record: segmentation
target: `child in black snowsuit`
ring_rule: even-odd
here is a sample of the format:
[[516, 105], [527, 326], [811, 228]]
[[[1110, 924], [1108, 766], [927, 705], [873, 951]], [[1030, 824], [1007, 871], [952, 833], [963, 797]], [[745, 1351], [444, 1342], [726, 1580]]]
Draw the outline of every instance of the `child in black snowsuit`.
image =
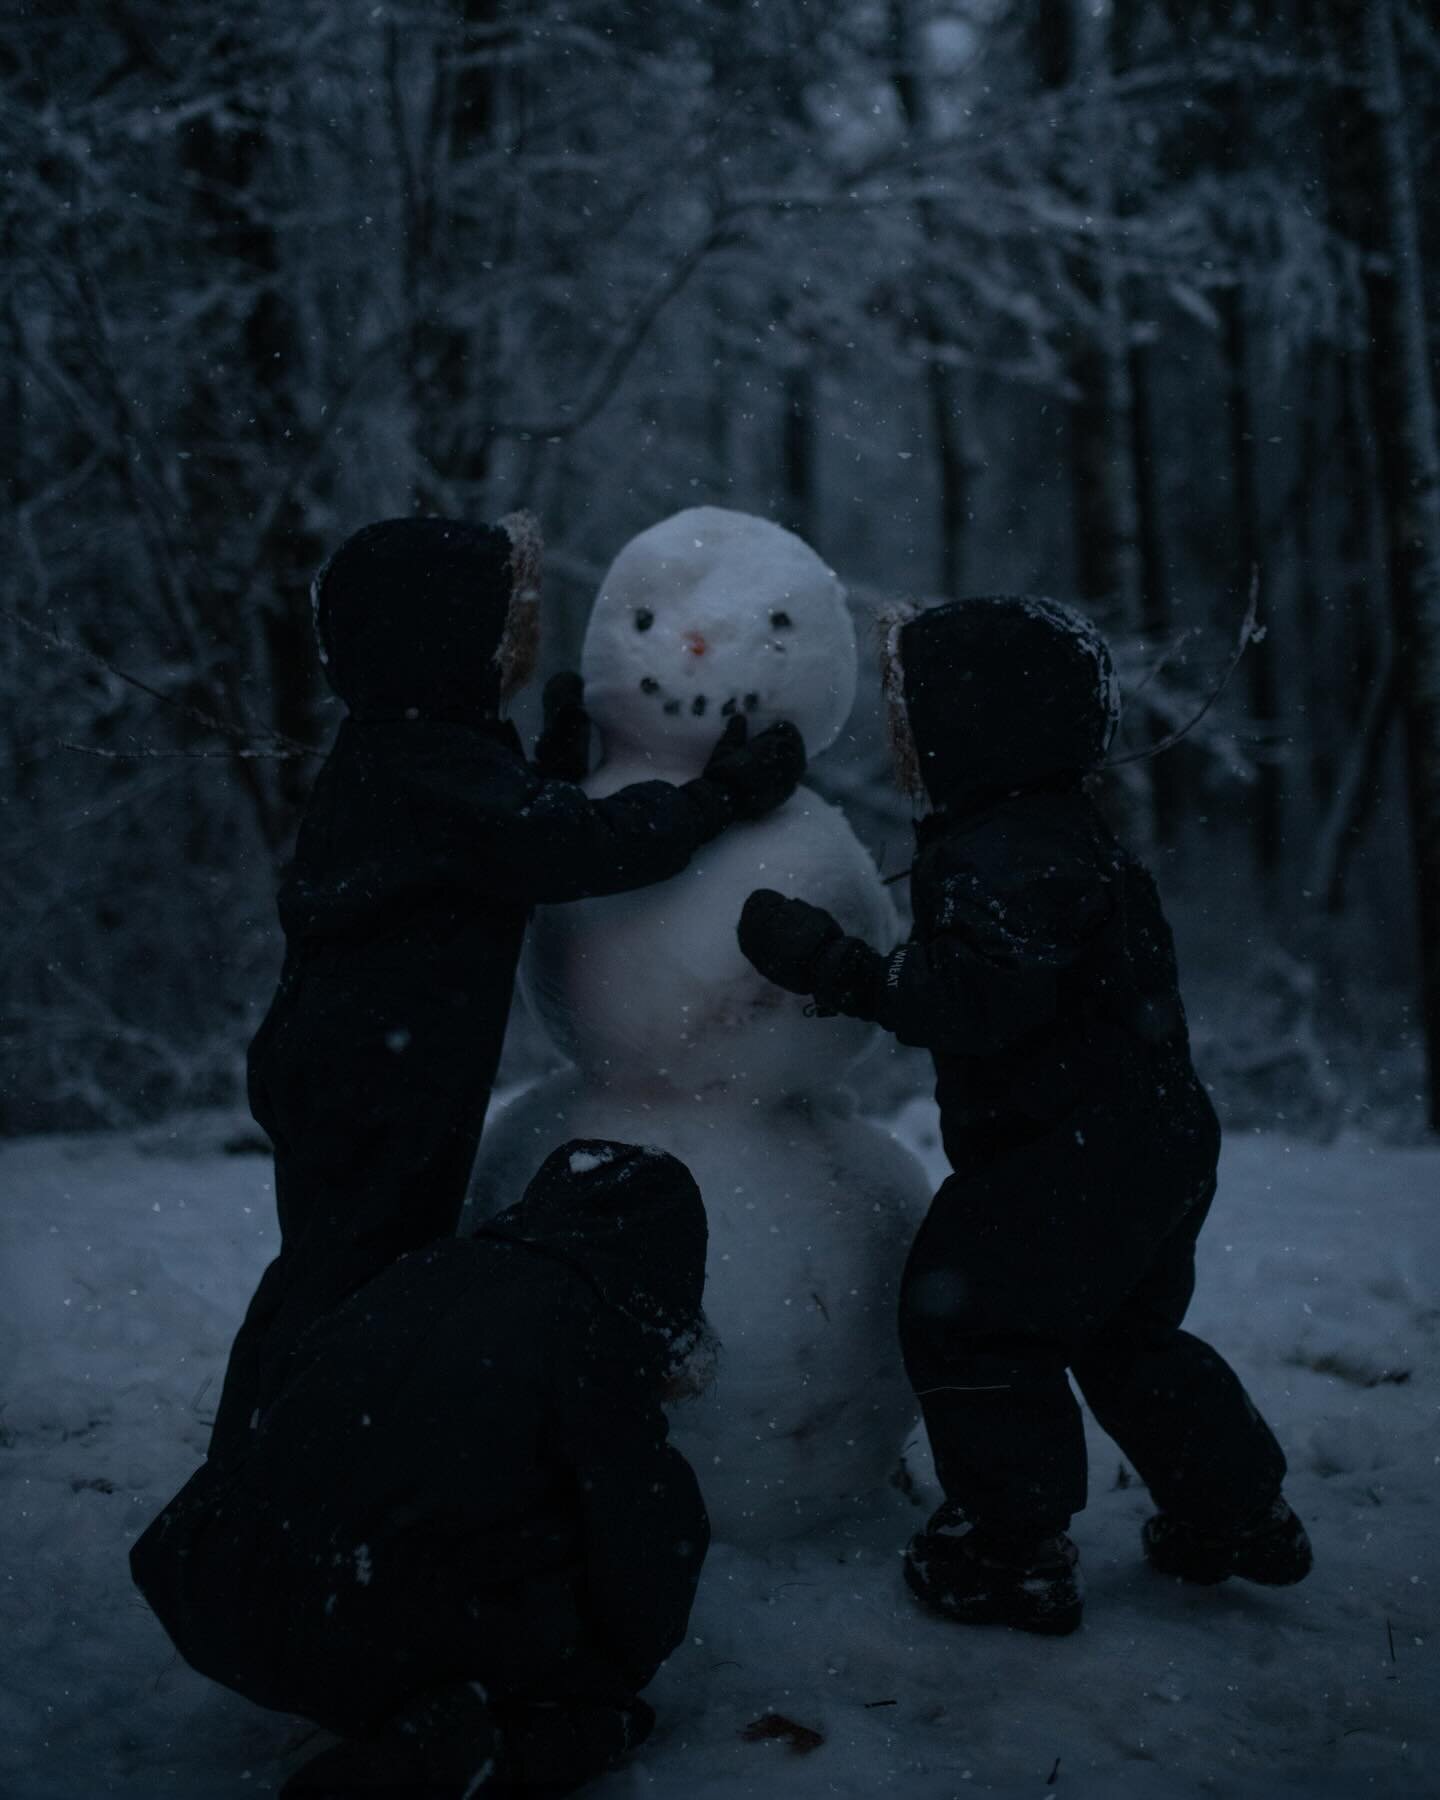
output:
[[[499, 706], [526, 673], [535, 635], [536, 544], [526, 519], [495, 528], [442, 520], [390, 520], [350, 538], [316, 579], [316, 622], [329, 677], [349, 711], [316, 783], [279, 901], [287, 949], [277, 995], [249, 1051], [251, 1111], [273, 1140], [281, 1248], [255, 1294], [231, 1354], [206, 1464], [134, 1549], [135, 1578], [196, 1665], [259, 1699], [354, 1734], [373, 1733], [404, 1703], [404, 1740], [440, 1764], [490, 1741], [453, 1692], [433, 1713], [426, 1685], [476, 1679], [534, 1702], [594, 1693], [634, 1725], [633, 1697], [682, 1629], [705, 1536], [688, 1469], [665, 1447], [656, 1371], [668, 1336], [586, 1322], [586, 1286], [627, 1316], [684, 1330], [699, 1304], [704, 1235], [692, 1184], [679, 1165], [622, 1164], [640, 1208], [632, 1237], [612, 1242], [571, 1220], [531, 1231], [534, 1205], [510, 1226], [537, 1246], [520, 1259], [453, 1240], [497, 1065], [525, 923], [532, 905], [623, 891], [670, 877], [730, 821], [760, 816], [792, 792], [806, 761], [798, 732], [781, 724], [748, 742], [733, 721], [698, 780], [638, 784], [597, 802], [559, 773], [582, 774], [588, 728], [573, 676], [551, 686], [538, 766], [529, 764]], [[673, 1269], [651, 1269], [647, 1233], [665, 1211]], [[632, 1579], [637, 1589], [634, 1637], [617, 1597]], [[532, 1748], [501, 1753], [501, 1770], [535, 1764]], [[614, 1455], [584, 1420], [614, 1421]], [[614, 1731], [580, 1774], [601, 1766], [618, 1746]], [[648, 1550], [620, 1516], [650, 1521]], [[546, 1522], [527, 1550], [530, 1512]]]
[[212, 1461], [239, 1454], [300, 1330], [399, 1255], [454, 1232], [498, 1065], [526, 921], [534, 905], [618, 893], [670, 878], [730, 822], [761, 816], [791, 794], [806, 765], [799, 732], [779, 723], [746, 744], [743, 721], [731, 721], [702, 776], [681, 786], [647, 781], [593, 802], [564, 774], [583, 775], [585, 723], [572, 677], [555, 680], [536, 765], [528, 763], [500, 705], [528, 674], [534, 641], [538, 548], [523, 514], [504, 529], [438, 519], [400, 519], [368, 526], [348, 540], [316, 577], [313, 604], [328, 679], [349, 710], [312, 792], [278, 905], [287, 948], [277, 993], [249, 1051], [250, 1108], [274, 1144], [281, 1251], [263, 1277], [232, 1351], [209, 1450]]
[[1151, 875], [1115, 838], [1081, 784], [1102, 763], [1117, 713], [1115, 676], [1106, 645], [1084, 617], [1047, 599], [987, 598], [948, 603], [915, 616], [892, 631], [887, 682], [897, 747], [930, 798], [913, 869], [914, 937], [887, 956], [846, 935], [827, 912], [763, 889], [749, 898], [739, 926], [740, 945], [763, 975], [831, 1011], [873, 1020], [934, 1056], [944, 1146], [952, 1167], [915, 1242], [902, 1283], [900, 1326], [906, 1365], [921, 1404], [946, 1502], [908, 1548], [906, 1578], [922, 1599], [949, 1618], [1061, 1633], [1081, 1622], [1077, 1555], [1065, 1529], [1086, 1498], [1083, 1422], [1065, 1371], [1145, 1480], [1160, 1511], [1145, 1525], [1144, 1550], [1156, 1569], [1201, 1583], [1237, 1575], [1277, 1585], [1299, 1580], [1311, 1565], [1305, 1530], [1281, 1497], [1285, 1458], [1233, 1372], [1211, 1348], [1179, 1328], [1193, 1290], [1195, 1241], [1215, 1191], [1219, 1123], [1192, 1066], [1170, 932]]
[[709, 1538], [696, 1477], [669, 1441], [660, 1401], [665, 1379], [699, 1327], [707, 1228], [698, 1190], [681, 1163], [655, 1149], [577, 1140], [551, 1154], [521, 1201], [470, 1237], [439, 1239], [398, 1259], [308, 1329], [240, 1456], [203, 1465], [133, 1548], [133, 1576], [180, 1651], [197, 1670], [261, 1705], [307, 1717], [345, 1737], [286, 1783], [285, 1795], [345, 1794], [384, 1786], [413, 1795], [560, 1794], [619, 1760], [648, 1734], [654, 1715], [638, 1695], [683, 1635]]

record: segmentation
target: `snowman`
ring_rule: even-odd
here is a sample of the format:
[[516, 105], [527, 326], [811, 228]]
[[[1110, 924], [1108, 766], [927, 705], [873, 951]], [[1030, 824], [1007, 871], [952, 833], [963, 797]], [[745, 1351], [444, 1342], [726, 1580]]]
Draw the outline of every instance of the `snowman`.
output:
[[[769, 817], [727, 830], [672, 880], [635, 893], [541, 910], [532, 927], [521, 977], [530, 1004], [572, 1067], [534, 1084], [488, 1128], [471, 1189], [470, 1224], [510, 1205], [545, 1154], [570, 1136], [657, 1144], [686, 1162], [708, 1209], [707, 1344], [686, 1367], [670, 1409], [674, 1439], [699, 1473], [717, 1536], [750, 1543], [812, 1528], [883, 1494], [916, 1413], [897, 1350], [896, 1299], [901, 1268], [930, 1191], [917, 1162], [888, 1133], [858, 1116], [843, 1078], [870, 1042], [873, 1027], [844, 1017], [807, 1018], [804, 1002], [763, 980], [738, 950], [735, 927], [745, 898], [761, 885], [826, 906], [849, 932], [881, 944], [899, 939], [898, 919], [873, 864], [840, 811], [803, 786]], [[603, 761], [585, 785], [597, 797], [647, 778], [683, 782], [699, 774], [726, 721], [739, 713], [755, 731], [783, 717], [798, 725], [813, 756], [837, 738], [855, 697], [856, 644], [841, 584], [806, 544], [771, 521], [708, 506], [684, 511], [635, 537], [614, 560], [594, 606], [582, 654], [586, 703], [603, 742]]]

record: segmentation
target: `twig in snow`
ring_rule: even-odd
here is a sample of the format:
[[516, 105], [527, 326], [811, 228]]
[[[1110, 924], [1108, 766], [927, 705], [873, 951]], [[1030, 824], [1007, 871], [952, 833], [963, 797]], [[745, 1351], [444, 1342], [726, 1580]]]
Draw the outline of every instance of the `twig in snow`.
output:
[[744, 1742], [783, 1741], [797, 1754], [807, 1754], [822, 1746], [825, 1740], [820, 1732], [802, 1725], [782, 1715], [772, 1712], [764, 1715], [741, 1729], [738, 1735]]

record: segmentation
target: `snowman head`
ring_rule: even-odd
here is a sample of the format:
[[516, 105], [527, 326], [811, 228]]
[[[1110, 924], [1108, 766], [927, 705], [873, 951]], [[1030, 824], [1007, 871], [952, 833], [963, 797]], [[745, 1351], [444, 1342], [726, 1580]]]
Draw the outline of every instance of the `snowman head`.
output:
[[618, 745], [653, 756], [689, 759], [707, 752], [730, 717], [743, 714], [755, 730], [785, 718], [798, 726], [812, 755], [835, 739], [853, 704], [856, 676], [855, 637], [842, 585], [820, 559], [799, 537], [763, 518], [724, 509], [703, 507], [683, 511], [638, 534], [620, 551], [601, 585], [588, 627], [582, 658], [586, 702], [612, 753]]

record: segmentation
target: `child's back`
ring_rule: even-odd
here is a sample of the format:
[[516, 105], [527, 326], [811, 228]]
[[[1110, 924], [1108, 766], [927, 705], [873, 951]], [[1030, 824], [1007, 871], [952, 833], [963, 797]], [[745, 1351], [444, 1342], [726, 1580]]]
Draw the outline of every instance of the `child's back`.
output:
[[498, 1067], [525, 927], [533, 905], [630, 890], [675, 875], [700, 846], [736, 819], [760, 814], [787, 797], [804, 770], [804, 748], [792, 726], [775, 725], [749, 745], [719, 745], [703, 777], [679, 786], [645, 781], [598, 801], [526, 760], [514, 728], [498, 716], [505, 699], [529, 675], [536, 634], [537, 541], [523, 515], [496, 528], [443, 519], [397, 519], [366, 527], [346, 542], [316, 578], [314, 612], [328, 679], [348, 710], [315, 783], [278, 902], [287, 950], [276, 996], [249, 1050], [250, 1108], [274, 1144], [282, 1252], [263, 1278], [232, 1352], [211, 1441], [212, 1459], [240, 1454], [302, 1331], [399, 1254], [453, 1234]]
[[[911, 886], [917, 941], [925, 943], [922, 968], [892, 967], [881, 1016], [899, 1038], [933, 1050], [947, 1156], [956, 1170], [981, 1163], [1000, 1148], [1037, 1137], [1075, 1108], [1122, 1109], [1137, 1134], [1159, 1131], [1172, 1140], [1196, 1180], [1214, 1168], [1219, 1138], [1213, 1110], [1192, 1066], [1172, 939], [1152, 877], [1117, 839], [1094, 804], [1077, 788], [1018, 792], [968, 816], [934, 813], [921, 822]], [[965, 965], [965, 992], [947, 996], [944, 964], [949, 948]]]
[[[1117, 840], [1082, 787], [1104, 758], [1116, 717], [1114, 674], [1105, 643], [1083, 617], [1051, 601], [1007, 598], [957, 602], [917, 615], [894, 632], [888, 683], [897, 748], [935, 808], [918, 826], [913, 938], [883, 958], [802, 903], [760, 893], [747, 904], [740, 940], [764, 974], [828, 1007], [871, 1018], [934, 1055], [944, 1143], [953, 1168], [915, 1242], [901, 1292], [901, 1339], [948, 1503], [912, 1545], [906, 1570], [918, 1593], [952, 1618], [1066, 1632], [1081, 1620], [1075, 1552], [1064, 1530], [1085, 1499], [1085, 1437], [1067, 1366], [1102, 1423], [1128, 1453], [1162, 1509], [1146, 1540], [1152, 1562], [1196, 1579], [1298, 1580], [1310, 1563], [1303, 1532], [1278, 1497], [1285, 1464], [1277, 1442], [1220, 1356], [1179, 1328], [1194, 1286], [1194, 1243], [1214, 1193], [1219, 1124], [1192, 1066], [1171, 936], [1151, 875]], [[1279, 1531], [1284, 1554], [1257, 1556], [1254, 1535]]]

